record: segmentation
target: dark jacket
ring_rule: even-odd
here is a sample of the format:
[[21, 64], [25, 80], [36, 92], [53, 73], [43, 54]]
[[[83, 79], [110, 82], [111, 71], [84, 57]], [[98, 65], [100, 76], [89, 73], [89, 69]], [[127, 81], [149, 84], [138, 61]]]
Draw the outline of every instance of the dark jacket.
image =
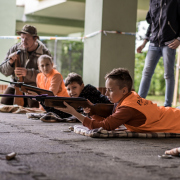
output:
[[[101, 92], [96, 89], [97, 88], [89, 84], [87, 85], [86, 85], [80, 94], [79, 97], [87, 99], [94, 104], [99, 103], [111, 103], [106, 96], [102, 95]], [[52, 112], [56, 114], [60, 117], [63, 118], [67, 118], [71, 116], [72, 115], [63, 112], [52, 107], [46, 107], [42, 102], [41, 104], [46, 111], [47, 112]], [[80, 113], [83, 113], [83, 108], [79, 108], [77, 111]]]
[[146, 35], [146, 39], [150, 40], [150, 43], [155, 46], [162, 46], [167, 45], [174, 41], [174, 39], [176, 39], [180, 40], [180, 0], [150, 0], [150, 7], [146, 17], [146, 19], [149, 24], [149, 26]]
[[110, 102], [106, 96], [102, 95], [100, 91], [97, 90], [97, 88], [89, 84], [87, 85], [86, 85], [82, 91], [79, 96], [80, 97], [87, 99], [94, 104], [99, 103], [110, 103]]

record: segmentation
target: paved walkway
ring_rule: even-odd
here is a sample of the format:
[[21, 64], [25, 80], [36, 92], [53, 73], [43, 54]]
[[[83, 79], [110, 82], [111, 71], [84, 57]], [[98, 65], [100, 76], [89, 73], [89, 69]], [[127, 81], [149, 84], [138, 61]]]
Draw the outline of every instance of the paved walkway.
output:
[[[158, 158], [158, 155], [162, 155], [165, 150], [180, 146], [180, 138], [158, 139], [128, 138], [118, 138], [100, 139], [86, 137], [72, 132], [67, 132], [69, 126], [75, 125], [72, 123], [46, 123], [36, 120], [27, 119], [25, 114], [0, 113], [0, 180], [162, 180], [180, 180], [180, 157], [174, 157], [171, 159], [164, 159]], [[12, 152], [16, 152], [17, 154], [15, 159], [7, 161], [5, 155]]]

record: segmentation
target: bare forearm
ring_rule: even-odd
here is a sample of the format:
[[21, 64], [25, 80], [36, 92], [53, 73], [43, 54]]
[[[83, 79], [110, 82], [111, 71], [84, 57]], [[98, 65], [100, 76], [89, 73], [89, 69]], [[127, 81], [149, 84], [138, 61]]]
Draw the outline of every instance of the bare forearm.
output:
[[83, 122], [85, 118], [85, 116], [81, 114], [76, 111], [75, 112], [74, 111], [72, 115], [76, 117], [77, 119], [83, 123]]
[[147, 44], [148, 40], [146, 39], [145, 38], [142, 45], [145, 46]]
[[67, 108], [55, 108], [66, 113], [70, 114], [74, 116], [80, 121], [83, 123], [83, 122], [85, 118], [86, 117], [76, 111], [74, 108], [67, 103], [65, 102], [63, 102], [66, 107]]
[[137, 53], [142, 53], [142, 51], [148, 41], [147, 39], [144, 39], [143, 43], [142, 44], [142, 45], [137, 48]]

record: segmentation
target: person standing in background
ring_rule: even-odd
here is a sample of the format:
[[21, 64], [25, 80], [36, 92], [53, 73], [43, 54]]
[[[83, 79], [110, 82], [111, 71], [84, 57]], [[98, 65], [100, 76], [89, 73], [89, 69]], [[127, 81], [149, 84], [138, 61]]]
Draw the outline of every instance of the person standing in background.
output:
[[163, 57], [164, 67], [164, 75], [166, 86], [165, 96], [165, 100], [164, 107], [171, 107], [172, 102], [173, 98], [174, 86], [174, 69], [176, 49], [180, 44], [180, 0], [150, 0], [149, 10], [147, 14], [146, 19], [149, 24], [148, 30], [147, 30], [145, 39], [141, 46], [137, 47], [137, 53], [141, 53], [147, 42], [150, 41], [148, 52], [146, 58], [141, 80], [138, 94], [143, 98], [146, 98], [150, 87], [151, 79], [157, 64], [161, 56]]

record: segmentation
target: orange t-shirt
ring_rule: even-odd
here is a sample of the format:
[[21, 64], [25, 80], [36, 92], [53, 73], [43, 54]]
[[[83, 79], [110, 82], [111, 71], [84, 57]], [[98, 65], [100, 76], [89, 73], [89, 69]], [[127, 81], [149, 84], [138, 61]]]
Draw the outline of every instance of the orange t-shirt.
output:
[[56, 70], [54, 69], [50, 72], [52, 73], [47, 74], [46, 76], [42, 73], [40, 73], [38, 74], [36, 79], [37, 87], [48, 90], [52, 91], [55, 96], [69, 97], [68, 92], [67, 94], [67, 90], [64, 83], [62, 75]]
[[[37, 86], [38, 87], [42, 89], [44, 89], [52, 91], [55, 96], [69, 97], [68, 92], [67, 94], [67, 90], [64, 83], [62, 75], [56, 70], [54, 68], [50, 73], [45, 76], [43, 73], [39, 73], [37, 76], [36, 80]], [[44, 110], [44, 108], [40, 105], [39, 109]]]

